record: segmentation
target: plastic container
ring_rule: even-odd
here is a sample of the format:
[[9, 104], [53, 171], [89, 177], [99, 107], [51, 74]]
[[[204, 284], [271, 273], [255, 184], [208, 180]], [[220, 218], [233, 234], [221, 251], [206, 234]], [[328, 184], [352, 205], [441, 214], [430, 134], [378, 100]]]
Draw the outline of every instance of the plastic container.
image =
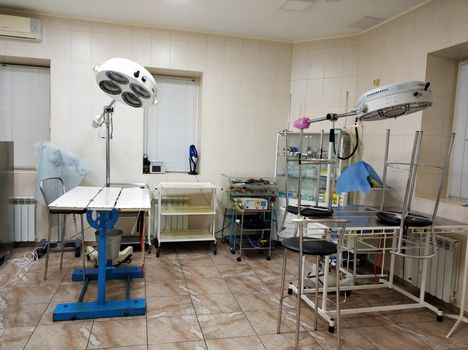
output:
[[[120, 252], [121, 240], [123, 234], [123, 230], [113, 228], [106, 231], [106, 260], [112, 260], [118, 257]], [[97, 230], [95, 233], [98, 249], [99, 252], [99, 233]]]

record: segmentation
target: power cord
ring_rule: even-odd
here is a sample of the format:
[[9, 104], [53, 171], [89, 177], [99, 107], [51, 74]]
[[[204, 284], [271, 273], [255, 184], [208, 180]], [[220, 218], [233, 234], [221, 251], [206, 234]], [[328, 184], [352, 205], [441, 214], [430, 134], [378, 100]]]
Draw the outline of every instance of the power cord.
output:
[[39, 261], [39, 257], [37, 252], [38, 248], [36, 248], [30, 252], [26, 252], [23, 257], [10, 259], [3, 265], [8, 264], [16, 266], [18, 270], [15, 274], [14, 278], [8, 282], [4, 285], [0, 287], [0, 289], [3, 289], [14, 283], [15, 283], [21, 279], [29, 269], [31, 266], [37, 264]]

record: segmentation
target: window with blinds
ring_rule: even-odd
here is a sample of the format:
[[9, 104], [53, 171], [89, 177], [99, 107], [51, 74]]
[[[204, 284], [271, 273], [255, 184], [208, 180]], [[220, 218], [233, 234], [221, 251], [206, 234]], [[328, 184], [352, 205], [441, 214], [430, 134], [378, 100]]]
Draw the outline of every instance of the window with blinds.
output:
[[0, 65], [0, 141], [14, 141], [14, 156], [15, 168], [22, 169], [33, 169], [36, 165], [33, 144], [39, 141], [50, 139], [50, 73], [49, 68], [7, 65]]
[[196, 131], [198, 111], [198, 80], [193, 78], [161, 76], [155, 75], [157, 86], [157, 97], [158, 103], [145, 110], [145, 128], [144, 132], [145, 138], [145, 153], [150, 161], [155, 162], [162, 162], [166, 171], [173, 172], [185, 172], [189, 171], [188, 151], [191, 144], [196, 144]]
[[454, 130], [456, 134], [455, 137], [452, 156], [450, 174], [449, 196], [454, 197], [468, 199], [468, 61], [464, 61], [459, 64], [456, 95], [454, 118]]

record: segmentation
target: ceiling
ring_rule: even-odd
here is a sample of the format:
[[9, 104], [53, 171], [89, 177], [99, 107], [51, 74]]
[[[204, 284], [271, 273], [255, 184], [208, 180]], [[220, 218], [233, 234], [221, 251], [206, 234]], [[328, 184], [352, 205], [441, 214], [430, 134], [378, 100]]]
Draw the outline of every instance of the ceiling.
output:
[[[230, 0], [77, 0], [0, 0], [0, 9], [17, 10], [66, 17], [95, 20], [125, 24], [184, 30], [281, 41], [292, 42], [328, 37], [356, 34], [364, 29], [349, 27], [351, 23], [359, 21], [365, 16], [389, 19], [427, 2], [428, 0]], [[298, 11], [285, 9], [304, 9]], [[373, 25], [372, 17], [368, 22]]]

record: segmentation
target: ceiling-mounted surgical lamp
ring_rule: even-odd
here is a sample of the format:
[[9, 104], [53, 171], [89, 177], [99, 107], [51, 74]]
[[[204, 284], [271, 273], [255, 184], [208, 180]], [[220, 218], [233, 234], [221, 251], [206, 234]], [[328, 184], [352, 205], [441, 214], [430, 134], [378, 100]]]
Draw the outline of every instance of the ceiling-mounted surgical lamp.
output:
[[116, 101], [135, 108], [147, 107], [157, 103], [156, 98], [156, 83], [152, 75], [142, 66], [135, 62], [122, 58], [111, 58], [100, 65], [94, 67], [94, 72], [96, 81], [99, 86], [112, 100], [109, 105], [104, 106], [102, 113], [94, 118], [93, 124], [96, 128], [106, 124], [106, 186], [110, 187], [110, 140], [112, 137], [112, 115]]

